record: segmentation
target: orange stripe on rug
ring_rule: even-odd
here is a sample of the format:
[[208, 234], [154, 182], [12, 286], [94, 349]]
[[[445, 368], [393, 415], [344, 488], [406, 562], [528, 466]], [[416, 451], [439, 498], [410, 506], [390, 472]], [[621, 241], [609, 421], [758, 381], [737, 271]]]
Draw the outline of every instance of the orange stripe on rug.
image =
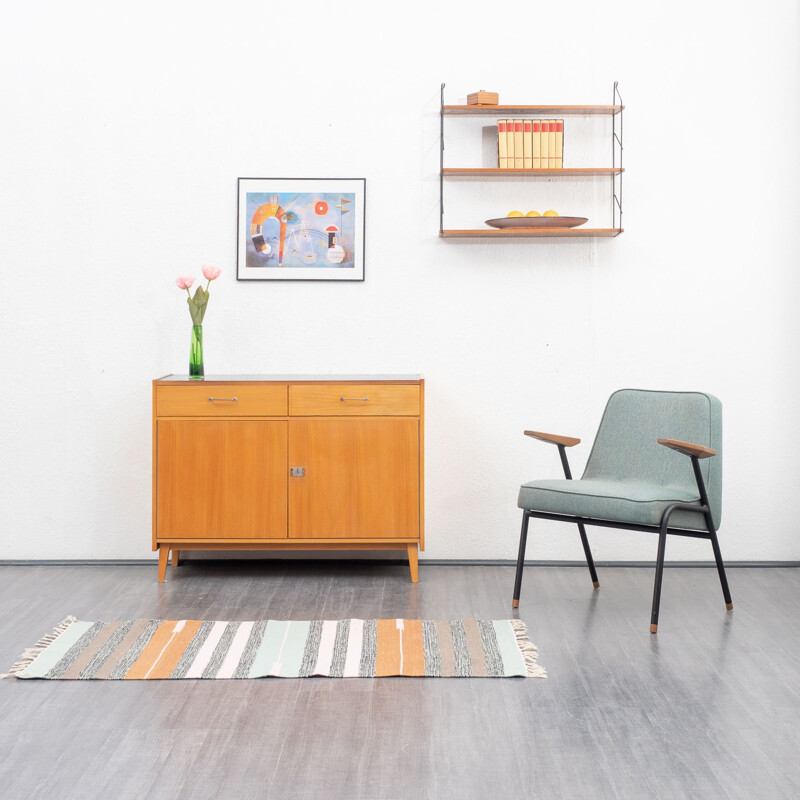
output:
[[162, 651], [174, 634], [174, 628], [177, 623], [173, 621], [165, 621], [160, 624], [138, 658], [125, 675], [125, 679], [144, 679]]
[[377, 620], [376, 636], [377, 640], [377, 652], [375, 670], [375, 677], [399, 675], [401, 666], [402, 629], [397, 628], [401, 620], [390, 619], [388, 620]]
[[169, 677], [177, 665], [186, 649], [203, 623], [199, 620], [188, 620], [180, 631], [177, 631], [165, 648], [160, 658], [150, 671], [147, 677], [153, 679], [165, 679]]
[[422, 622], [421, 620], [404, 620], [404, 630], [402, 631], [403, 659], [402, 675], [409, 676], [425, 676], [425, 663]]
[[155, 674], [160, 660], [167, 655], [176, 637], [190, 624], [195, 625], [192, 637], [199, 627], [198, 621], [166, 621], [158, 627], [140, 656], [125, 675], [125, 680], [161, 677], [167, 678], [177, 662], [173, 666], [165, 675]]

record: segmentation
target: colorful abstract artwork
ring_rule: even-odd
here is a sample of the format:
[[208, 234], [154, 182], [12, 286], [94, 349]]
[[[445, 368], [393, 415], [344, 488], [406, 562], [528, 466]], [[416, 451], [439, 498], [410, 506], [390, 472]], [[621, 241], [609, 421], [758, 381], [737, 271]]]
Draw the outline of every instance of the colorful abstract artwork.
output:
[[365, 179], [295, 179], [239, 178], [238, 233], [238, 279], [246, 280], [364, 280], [364, 219]]

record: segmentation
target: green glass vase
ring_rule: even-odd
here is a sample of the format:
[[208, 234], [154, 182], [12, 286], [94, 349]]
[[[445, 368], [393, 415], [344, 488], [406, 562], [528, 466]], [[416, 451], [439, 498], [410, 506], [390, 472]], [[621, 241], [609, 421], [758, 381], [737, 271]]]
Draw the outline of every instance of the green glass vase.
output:
[[202, 325], [193, 325], [192, 330], [190, 351], [189, 374], [190, 379], [202, 379], [204, 375], [203, 350], [203, 330]]

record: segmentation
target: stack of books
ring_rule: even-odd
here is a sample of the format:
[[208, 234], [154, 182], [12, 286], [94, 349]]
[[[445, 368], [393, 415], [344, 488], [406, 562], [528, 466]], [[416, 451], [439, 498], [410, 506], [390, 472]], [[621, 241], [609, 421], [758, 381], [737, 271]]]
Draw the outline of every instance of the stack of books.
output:
[[561, 169], [563, 165], [564, 120], [515, 120], [497, 120], [499, 169]]

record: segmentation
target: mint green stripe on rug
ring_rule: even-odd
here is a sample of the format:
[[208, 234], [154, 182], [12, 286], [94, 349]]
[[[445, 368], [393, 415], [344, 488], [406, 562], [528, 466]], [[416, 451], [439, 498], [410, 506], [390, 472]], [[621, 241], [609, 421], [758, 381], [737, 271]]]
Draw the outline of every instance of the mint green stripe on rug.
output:
[[23, 672], [16, 675], [20, 678], [43, 678], [61, 659], [82, 636], [93, 626], [94, 622], [82, 621], [76, 621], [69, 625], [41, 654], [37, 656], [31, 664], [27, 666]]
[[310, 625], [310, 621], [269, 621], [266, 627], [263, 639], [250, 668], [248, 678], [254, 678], [271, 676], [280, 677], [296, 677], [299, 673]]
[[498, 647], [504, 666], [504, 673], [506, 677], [517, 676], [526, 676], [526, 665], [517, 642], [516, 635], [508, 620], [494, 620], [493, 624], [496, 634]]
[[278, 677], [297, 677], [302, 661], [311, 621], [291, 621], [288, 625], [286, 640], [280, 658], [280, 666], [279, 670], [270, 674]]

